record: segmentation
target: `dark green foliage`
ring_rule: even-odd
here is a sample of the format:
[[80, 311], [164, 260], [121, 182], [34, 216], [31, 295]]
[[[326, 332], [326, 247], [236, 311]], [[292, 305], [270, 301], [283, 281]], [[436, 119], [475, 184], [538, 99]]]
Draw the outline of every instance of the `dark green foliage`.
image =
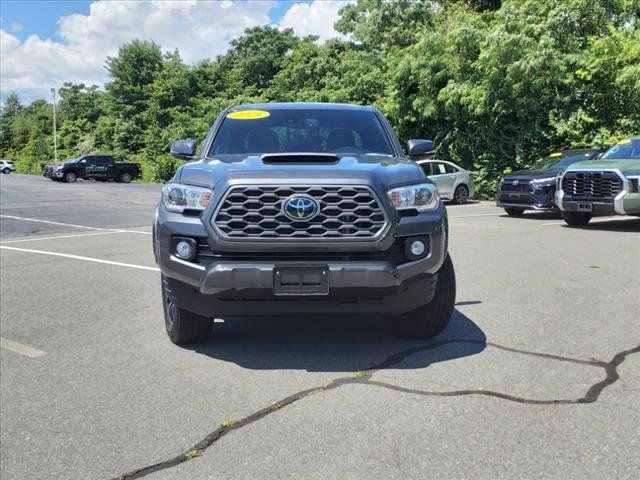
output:
[[[577, 144], [609, 144], [622, 136], [640, 133], [640, 3], [636, 0], [447, 0], [436, 2], [417, 0], [360, 0], [344, 7], [335, 28], [353, 40], [334, 39], [319, 45], [314, 37], [298, 38], [290, 31], [266, 26], [247, 29], [242, 37], [233, 40], [227, 54], [186, 66], [177, 52], [163, 54], [159, 46], [150, 41], [134, 41], [121, 47], [117, 56], [106, 60], [111, 79], [102, 91], [95, 86], [67, 83], [59, 90], [58, 130], [60, 159], [98, 151], [143, 164], [143, 179], [157, 181], [169, 179], [179, 163], [167, 154], [172, 141], [181, 137], [202, 140], [219, 112], [229, 105], [265, 101], [310, 101], [372, 104], [383, 110], [404, 142], [410, 138], [434, 138], [440, 156], [477, 171], [478, 195], [491, 196], [502, 173], [525, 165], [554, 149]], [[16, 160], [20, 171], [40, 173], [40, 164], [53, 160], [52, 105], [41, 99], [24, 108], [16, 95], [8, 96], [0, 120], [0, 156]]]
[[335, 27], [338, 32], [345, 34], [352, 34], [354, 39], [372, 48], [388, 49], [394, 47], [404, 47], [415, 43], [421, 33], [431, 28], [435, 2], [434, 3], [424, 0], [396, 0], [391, 2], [386, 0], [358, 0], [357, 3], [345, 6], [341, 11], [341, 17], [336, 23]]

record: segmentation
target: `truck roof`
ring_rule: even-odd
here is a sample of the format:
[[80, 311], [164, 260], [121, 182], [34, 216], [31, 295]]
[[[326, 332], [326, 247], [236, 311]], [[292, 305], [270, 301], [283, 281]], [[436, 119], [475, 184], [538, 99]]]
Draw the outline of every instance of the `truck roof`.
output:
[[316, 102], [275, 102], [273, 103], [263, 103], [238, 105], [230, 107], [229, 110], [240, 110], [259, 109], [272, 110], [277, 109], [282, 110], [289, 109], [293, 110], [298, 109], [333, 110], [365, 110], [370, 111], [374, 110], [372, 106], [367, 106], [348, 104]]

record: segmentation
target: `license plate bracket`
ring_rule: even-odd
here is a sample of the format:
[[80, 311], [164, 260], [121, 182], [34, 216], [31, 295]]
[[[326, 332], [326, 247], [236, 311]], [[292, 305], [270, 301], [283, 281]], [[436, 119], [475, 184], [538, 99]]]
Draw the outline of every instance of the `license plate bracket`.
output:
[[584, 202], [578, 202], [577, 205], [577, 211], [580, 212], [592, 212], [593, 210], [593, 205], [592, 203]]
[[320, 266], [276, 266], [273, 270], [273, 291], [274, 295], [300, 295], [304, 296], [313, 295], [328, 295], [329, 291], [329, 270], [327, 265]]

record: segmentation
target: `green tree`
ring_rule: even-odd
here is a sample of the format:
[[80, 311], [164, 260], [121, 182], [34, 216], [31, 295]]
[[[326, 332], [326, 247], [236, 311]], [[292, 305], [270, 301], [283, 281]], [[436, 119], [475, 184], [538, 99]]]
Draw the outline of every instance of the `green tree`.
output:
[[297, 44], [299, 40], [293, 33], [292, 29], [280, 30], [274, 27], [265, 26], [246, 29], [244, 35], [237, 39], [232, 40], [230, 49], [226, 54], [218, 59], [218, 63], [227, 73], [229, 92], [233, 97], [239, 94], [257, 95], [264, 89], [281, 68], [285, 58]]
[[431, 29], [434, 7], [438, 4], [422, 0], [397, 0], [393, 1], [381, 0], [359, 0], [354, 4], [349, 4], [341, 9], [339, 19], [335, 25], [337, 31], [344, 34], [351, 34], [355, 40], [374, 48], [387, 49], [393, 47], [405, 47], [415, 43], [420, 34], [426, 30]]
[[6, 157], [11, 150], [20, 148], [20, 145], [16, 143], [16, 140], [13, 135], [12, 125], [15, 119], [19, 116], [23, 109], [23, 107], [18, 96], [14, 91], [6, 99], [4, 104], [0, 109], [0, 155]]
[[106, 67], [111, 77], [111, 81], [107, 83], [106, 89], [110, 96], [109, 106], [113, 115], [118, 115], [126, 119], [143, 112], [148, 108], [148, 102], [152, 92], [151, 86], [163, 67], [163, 58], [160, 46], [151, 41], [135, 40], [120, 47], [117, 57], [107, 57]]
[[61, 120], [69, 120], [74, 121], [84, 119], [94, 123], [104, 112], [102, 106], [102, 98], [103, 94], [98, 90], [98, 86], [94, 85], [88, 87], [84, 83], [74, 84], [66, 81], [58, 91], [61, 99], [58, 106]]

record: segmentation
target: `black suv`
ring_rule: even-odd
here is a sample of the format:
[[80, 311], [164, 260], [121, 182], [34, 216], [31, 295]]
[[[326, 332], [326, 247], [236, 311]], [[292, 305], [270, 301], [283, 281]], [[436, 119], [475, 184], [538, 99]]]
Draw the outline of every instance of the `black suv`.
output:
[[[455, 300], [455, 274], [447, 249], [448, 229], [446, 211], [433, 184], [418, 165], [404, 158], [401, 146], [385, 117], [375, 108], [348, 105], [288, 103], [238, 106], [223, 111], [215, 122], [196, 157], [194, 140], [177, 141], [171, 148], [174, 156], [192, 161], [178, 168], [170, 184], [164, 185], [153, 228], [154, 255], [163, 275], [161, 283], [166, 331], [174, 343], [196, 342], [209, 337], [215, 317], [332, 314], [384, 315], [394, 332], [413, 337], [435, 337], [449, 323]], [[408, 149], [410, 155], [420, 155], [434, 148], [429, 140], [411, 140]]]
[[606, 149], [573, 149], [556, 152], [535, 162], [530, 169], [513, 172], [504, 177], [498, 185], [497, 198], [497, 206], [503, 207], [508, 215], [515, 216], [523, 215], [524, 210], [555, 211], [556, 207], [554, 199], [557, 175], [574, 163], [595, 158]]

